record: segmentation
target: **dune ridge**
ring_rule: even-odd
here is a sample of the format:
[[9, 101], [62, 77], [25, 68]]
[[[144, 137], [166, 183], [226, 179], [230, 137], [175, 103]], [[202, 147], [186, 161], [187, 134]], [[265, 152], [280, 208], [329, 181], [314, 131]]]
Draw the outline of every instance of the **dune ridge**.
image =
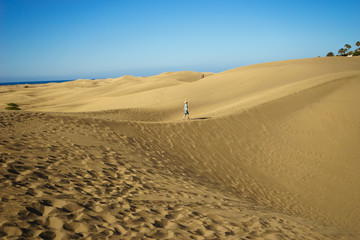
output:
[[[81, 80], [73, 82], [30, 86], [0, 86], [0, 105], [9, 102], [16, 102], [27, 111], [13, 112], [1, 111], [0, 127], [1, 201], [0, 236], [6, 239], [19, 238], [66, 239], [70, 238], [105, 239], [290, 239], [357, 239], [360, 232], [360, 209], [359, 172], [360, 112], [357, 105], [360, 101], [360, 57], [347, 58], [318, 58], [284, 61], [247, 66], [215, 74], [205, 74], [206, 78], [200, 79], [201, 73], [190, 72], [166, 73], [151, 77], [141, 78], [126, 76], [122, 78], [99, 80]], [[183, 99], [189, 100], [192, 121], [181, 121]]]

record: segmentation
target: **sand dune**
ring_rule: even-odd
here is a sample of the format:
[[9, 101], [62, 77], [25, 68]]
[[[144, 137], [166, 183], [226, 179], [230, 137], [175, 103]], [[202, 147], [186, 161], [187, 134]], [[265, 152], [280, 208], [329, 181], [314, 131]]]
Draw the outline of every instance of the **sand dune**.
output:
[[[335, 57], [284, 61], [247, 66], [215, 74], [208, 73], [200, 80], [201, 72], [172, 72], [150, 77], [125, 77], [99, 80], [80, 80], [64, 83], [23, 86], [0, 86], [0, 106], [2, 110], [8, 102], [15, 102], [26, 111], [12, 112], [4, 110], [0, 113], [0, 160], [1, 168], [0, 237], [7, 239], [68, 239], [73, 238], [96, 239], [342, 239], [358, 239], [360, 222], [360, 153], [358, 146], [360, 139], [360, 113], [358, 105], [360, 101], [360, 57], [342, 58]], [[189, 100], [192, 121], [181, 121], [183, 100]]]

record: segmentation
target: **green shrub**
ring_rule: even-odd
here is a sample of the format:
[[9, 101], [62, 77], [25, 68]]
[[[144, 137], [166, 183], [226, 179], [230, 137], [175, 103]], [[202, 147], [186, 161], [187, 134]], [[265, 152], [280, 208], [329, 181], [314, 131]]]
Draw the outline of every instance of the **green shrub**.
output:
[[19, 105], [14, 103], [8, 103], [7, 105], [9, 106], [4, 109], [11, 110], [21, 110], [21, 108], [19, 108]]
[[8, 106], [14, 107], [18, 107], [20, 105], [13, 103], [7, 103]]
[[7, 107], [4, 109], [11, 110], [21, 110], [21, 108], [17, 107]]
[[330, 52], [326, 55], [327, 57], [334, 56], [334, 53], [333, 52]]

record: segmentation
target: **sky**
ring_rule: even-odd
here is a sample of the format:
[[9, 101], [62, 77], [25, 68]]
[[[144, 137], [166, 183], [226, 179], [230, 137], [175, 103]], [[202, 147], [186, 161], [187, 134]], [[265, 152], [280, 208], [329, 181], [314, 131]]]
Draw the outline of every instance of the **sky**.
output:
[[141, 76], [148, 76], [170, 71], [219, 72], [238, 67], [265, 62], [325, 56], [330, 51], [335, 53], [347, 43], [355, 49], [355, 42], [360, 41], [359, 18], [360, 0], [341, 1], [343, 0], [300, 0], [163, 0], [0, 0], [0, 82], [118, 77], [126, 75]]

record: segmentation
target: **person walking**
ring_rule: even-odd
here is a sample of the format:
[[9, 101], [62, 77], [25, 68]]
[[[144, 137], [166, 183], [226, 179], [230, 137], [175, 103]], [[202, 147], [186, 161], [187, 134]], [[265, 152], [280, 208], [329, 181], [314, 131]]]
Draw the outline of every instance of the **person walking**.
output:
[[188, 102], [187, 101], [183, 102], [185, 103], [184, 106], [184, 112], [185, 112], [183, 117], [183, 121], [187, 115], [188, 120], [189, 119], [190, 119], [189, 115]]

